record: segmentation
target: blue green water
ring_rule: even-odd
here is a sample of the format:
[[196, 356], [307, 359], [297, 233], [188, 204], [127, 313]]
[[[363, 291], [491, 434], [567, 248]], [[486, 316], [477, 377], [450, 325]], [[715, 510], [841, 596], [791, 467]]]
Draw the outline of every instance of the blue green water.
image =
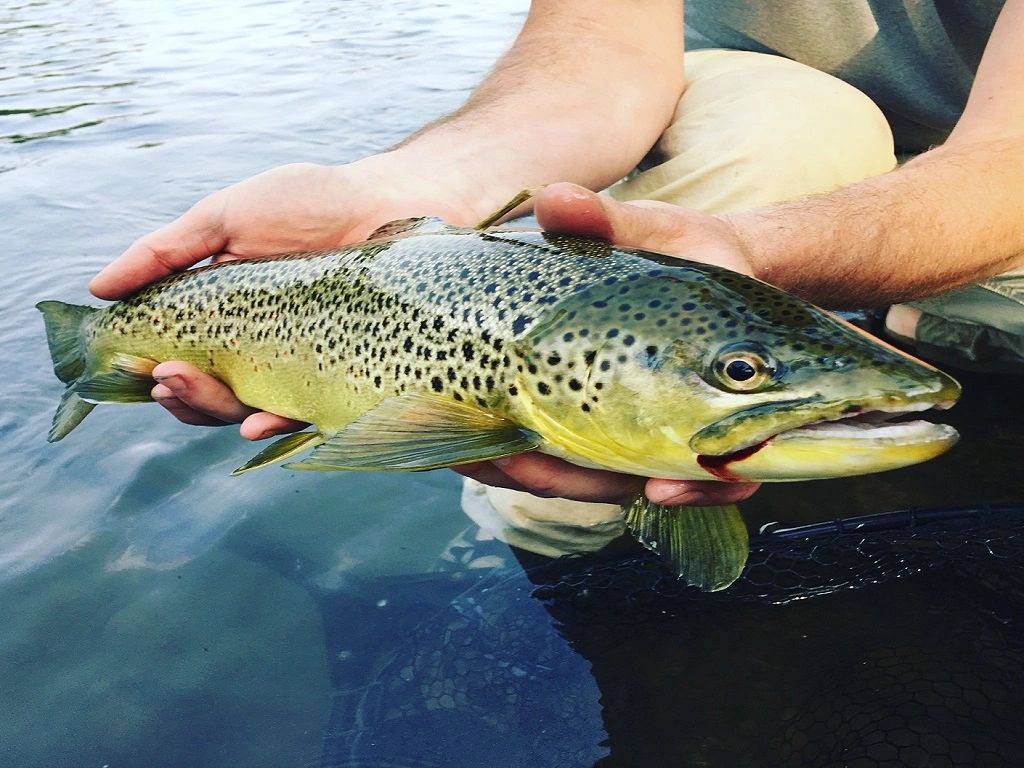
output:
[[[325, 630], [309, 590], [345, 581], [427, 570], [449, 539], [468, 524], [457, 508], [459, 483], [454, 475], [297, 477], [281, 470], [240, 482], [227, 473], [255, 451], [232, 430], [189, 429], [150, 406], [102, 409], [61, 445], [47, 446], [44, 437], [60, 388], [49, 372], [35, 302], [49, 297], [88, 304], [87, 279], [135, 238], [183, 211], [204, 194], [278, 164], [297, 161], [340, 163], [388, 146], [426, 122], [456, 107], [508, 43], [523, 16], [524, 3], [325, 2], [111, 2], [25, 2], [0, 7], [0, 201], [3, 269], [9, 289], [0, 296], [4, 357], [0, 430], [5, 446], [0, 480], [0, 591], [5, 616], [0, 636], [0, 764], [13, 766], [304, 765], [317, 762], [331, 705]], [[356, 631], [388, 633], [385, 626]]]
[[[886, 659], [917, 654], [949, 667], [960, 646], [922, 647], [954, 625], [963, 637], [986, 637], [984, 593], [962, 592], [960, 579], [905, 582], [901, 592], [865, 591], [778, 608], [759, 604], [751, 615], [717, 603], [693, 613], [662, 606], [639, 614], [595, 605], [590, 587], [579, 588], [568, 602], [542, 603], [502, 545], [481, 545], [481, 551], [506, 565], [474, 572], [439, 564], [438, 556], [470, 524], [458, 508], [459, 480], [447, 471], [409, 475], [291, 473], [277, 468], [232, 479], [227, 474], [255, 451], [232, 430], [180, 426], [156, 406], [100, 407], [66, 441], [50, 446], [44, 438], [62, 386], [52, 375], [35, 302], [48, 298], [88, 304], [87, 280], [136, 237], [177, 215], [204, 194], [280, 163], [343, 162], [387, 146], [459, 104], [510, 40], [526, 12], [524, 0], [485, 3], [343, 0], [148, 3], [72, 0], [9, 4], [0, 10], [0, 252], [7, 288], [0, 296], [4, 361], [0, 389], [0, 766], [535, 766], [774, 765], [757, 746], [765, 733], [790, 734], [764, 743], [796, 750], [803, 711], [823, 712], [818, 685], [842, 689], [844, 669], [888, 669]], [[1010, 407], [1019, 381], [973, 377], [956, 419], [966, 438], [955, 452], [929, 465], [890, 476], [766, 489], [745, 509], [751, 520], [798, 523], [905, 507], [1022, 499], [1020, 417]], [[1019, 649], [997, 634], [991, 644], [1012, 667]], [[831, 655], [846, 659], [837, 671], [821, 664]], [[904, 617], [901, 646], [887, 639]], [[969, 709], [962, 728], [984, 719]]]

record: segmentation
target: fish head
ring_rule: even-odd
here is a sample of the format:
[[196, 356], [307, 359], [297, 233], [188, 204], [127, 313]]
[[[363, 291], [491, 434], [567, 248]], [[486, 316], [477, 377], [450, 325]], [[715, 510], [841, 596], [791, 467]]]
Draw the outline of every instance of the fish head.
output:
[[921, 410], [950, 407], [959, 396], [959, 385], [951, 377], [871, 336], [834, 315], [753, 278], [709, 265], [653, 262], [645, 270], [588, 287], [564, 300], [530, 333], [524, 387], [531, 395], [539, 432], [569, 457], [580, 457], [585, 463], [648, 476], [769, 481], [814, 479], [876, 472], [913, 464], [941, 454], [955, 443], [958, 434], [949, 426], [918, 420], [900, 420]]

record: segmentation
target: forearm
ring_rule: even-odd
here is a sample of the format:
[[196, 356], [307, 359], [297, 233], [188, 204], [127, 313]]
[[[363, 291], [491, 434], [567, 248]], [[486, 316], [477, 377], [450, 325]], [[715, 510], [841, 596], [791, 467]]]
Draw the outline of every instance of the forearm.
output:
[[899, 169], [833, 193], [729, 216], [747, 250], [756, 276], [828, 307], [877, 306], [932, 295], [1024, 265], [1024, 215], [1016, 191], [1024, 188], [1024, 141], [1002, 137], [949, 143], [924, 154]]
[[468, 224], [497, 208], [520, 189], [559, 180], [570, 180], [594, 189], [605, 187], [631, 170], [667, 126], [682, 90], [682, 23], [677, 3], [574, 3], [536, 3], [518, 40], [461, 109], [418, 132], [386, 155], [412, 174], [443, 181], [458, 198]]

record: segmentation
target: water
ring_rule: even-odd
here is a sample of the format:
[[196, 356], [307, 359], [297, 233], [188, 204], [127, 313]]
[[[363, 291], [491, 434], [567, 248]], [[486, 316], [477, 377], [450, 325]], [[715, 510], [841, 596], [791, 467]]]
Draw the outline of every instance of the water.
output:
[[[885, 659], [909, 652], [950, 665], [952, 650], [920, 650], [952, 626], [985, 638], [993, 611], [1007, 627], [1017, 621], [948, 575], [782, 607], [757, 605], [751, 615], [731, 606], [666, 604], [641, 614], [594, 605], [590, 581], [563, 601], [540, 601], [507, 548], [486, 542], [476, 548], [504, 566], [476, 571], [438, 565], [438, 556], [469, 524], [458, 508], [459, 480], [446, 471], [405, 476], [297, 474], [275, 469], [232, 480], [227, 473], [254, 452], [232, 429], [206, 430], [180, 426], [154, 406], [102, 407], [59, 446], [44, 439], [61, 387], [52, 376], [35, 301], [54, 298], [88, 304], [87, 279], [136, 237], [176, 216], [205, 193], [287, 161], [343, 162], [383, 148], [458, 105], [514, 34], [525, 13], [525, 0], [485, 3], [335, 1], [131, 3], [70, 1], [11, 4], [0, 10], [0, 207], [8, 290], [0, 294], [5, 374], [0, 389], [3, 468], [0, 478], [0, 766], [327, 766], [361, 758], [364, 765], [772, 765], [759, 749], [805, 748], [802, 713], [825, 711], [813, 682], [845, 680], [846, 669], [885, 668]], [[745, 510], [751, 520], [799, 523], [910, 506], [1021, 500], [1020, 426], [1016, 381], [969, 376], [968, 396], [953, 418], [966, 437], [957, 451], [929, 465], [884, 477], [765, 489]], [[1012, 667], [1019, 652], [997, 632], [986, 646]], [[893, 648], [894, 612], [905, 615], [903, 646]], [[810, 658], [832, 654], [835, 664], [808, 663], [799, 682], [790, 673]], [[999, 700], [1015, 707], [1014, 690]]]

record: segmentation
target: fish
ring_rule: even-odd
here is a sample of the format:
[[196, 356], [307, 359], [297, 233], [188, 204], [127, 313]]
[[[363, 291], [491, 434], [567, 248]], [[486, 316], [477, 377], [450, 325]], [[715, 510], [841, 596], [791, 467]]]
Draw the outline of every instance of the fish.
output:
[[[153, 367], [165, 360], [185, 360], [226, 383], [247, 405], [314, 425], [276, 441], [236, 470], [237, 475], [280, 461], [294, 470], [420, 471], [539, 451], [579, 464], [643, 477], [732, 481], [798, 481], [890, 470], [934, 458], [957, 442], [954, 428], [914, 417], [922, 410], [949, 408], [961, 393], [956, 380], [801, 299], [749, 276], [720, 267], [578, 236], [492, 226], [493, 216], [476, 227], [455, 226], [425, 216], [386, 224], [361, 243], [329, 250], [218, 263], [173, 275], [104, 308], [40, 301], [55, 375], [66, 385], [49, 433], [50, 442], [61, 440], [99, 403], [149, 402]], [[736, 507], [659, 506], [639, 495], [623, 508], [627, 527], [642, 544], [661, 555], [681, 579], [701, 589], [720, 590], [740, 576], [749, 546], [746, 526]]]

